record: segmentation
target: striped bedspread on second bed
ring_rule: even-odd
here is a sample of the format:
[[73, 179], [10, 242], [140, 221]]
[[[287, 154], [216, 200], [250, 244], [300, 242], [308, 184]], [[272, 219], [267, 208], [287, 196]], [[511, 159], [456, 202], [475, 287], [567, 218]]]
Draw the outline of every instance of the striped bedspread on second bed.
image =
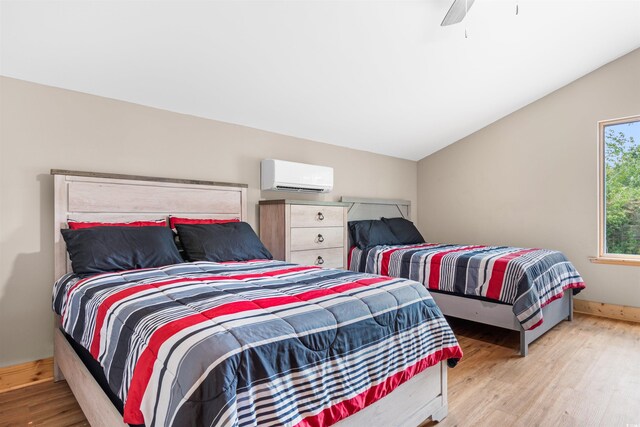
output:
[[409, 280], [345, 271], [295, 265], [277, 261], [250, 261], [233, 263], [187, 263], [159, 268], [98, 275], [83, 279], [68, 274], [54, 284], [53, 309], [62, 316], [63, 330], [89, 351], [102, 367], [111, 389], [124, 403], [124, 422], [149, 426], [325, 426], [330, 425], [376, 401], [421, 371], [444, 360], [461, 358], [462, 354], [454, 335], [431, 296], [420, 284]]
[[362, 250], [356, 247], [352, 248], [349, 261], [350, 270], [406, 278], [421, 282], [430, 290], [484, 298], [512, 305], [514, 314], [525, 330], [533, 329], [543, 322], [542, 307], [561, 297], [566, 289], [573, 289], [575, 294], [585, 287], [583, 280], [571, 262], [559, 251], [496, 246], [438, 244], [425, 243], [417, 245], [389, 246], [377, 246]]

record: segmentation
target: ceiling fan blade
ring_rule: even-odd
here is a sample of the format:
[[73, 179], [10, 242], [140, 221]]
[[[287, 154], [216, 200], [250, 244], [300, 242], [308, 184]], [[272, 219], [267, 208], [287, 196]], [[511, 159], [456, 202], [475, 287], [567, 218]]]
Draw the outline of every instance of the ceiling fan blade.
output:
[[446, 26], [458, 23], [462, 21], [473, 4], [475, 0], [454, 0], [453, 4], [452, 4], [442, 22], [440, 26]]

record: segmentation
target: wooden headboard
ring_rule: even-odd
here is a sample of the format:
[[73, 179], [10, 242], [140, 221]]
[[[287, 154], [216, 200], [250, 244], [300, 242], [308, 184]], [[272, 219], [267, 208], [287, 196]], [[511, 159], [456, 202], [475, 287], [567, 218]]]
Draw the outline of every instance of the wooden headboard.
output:
[[[375, 219], [379, 219], [383, 217], [389, 218], [400, 217], [410, 220], [411, 206], [411, 202], [407, 200], [385, 199], [346, 197], [342, 197], [341, 201], [349, 204], [348, 213], [348, 221]], [[348, 248], [353, 246], [351, 239], [350, 233], [348, 233]]]
[[393, 217], [401, 217], [410, 220], [411, 202], [407, 200], [383, 199], [348, 197], [342, 197], [341, 202], [349, 203], [348, 216], [349, 221], [373, 219], [379, 219], [382, 217], [392, 218]]
[[55, 279], [70, 271], [65, 242], [59, 230], [67, 227], [68, 219], [83, 221], [103, 221], [110, 222], [165, 218], [171, 215], [221, 219], [238, 218], [242, 221], [247, 221], [247, 185], [204, 181], [84, 172], [52, 169], [51, 173], [54, 177], [54, 239]]

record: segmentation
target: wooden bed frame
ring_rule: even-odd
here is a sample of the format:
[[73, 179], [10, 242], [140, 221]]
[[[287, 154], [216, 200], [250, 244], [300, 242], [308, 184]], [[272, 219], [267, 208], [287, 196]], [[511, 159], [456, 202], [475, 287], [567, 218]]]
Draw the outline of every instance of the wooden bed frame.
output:
[[[239, 218], [246, 222], [247, 214], [247, 185], [212, 182], [60, 170], [51, 170], [54, 176], [55, 204], [54, 214], [55, 280], [71, 270], [64, 241], [59, 230], [67, 227], [68, 219], [84, 221], [122, 221], [142, 219], [156, 219], [172, 215], [208, 218]], [[447, 416], [447, 362], [442, 362], [417, 375], [389, 395], [337, 424], [341, 427], [353, 427], [367, 425], [417, 426], [430, 418], [437, 422]], [[67, 340], [61, 329], [59, 316], [56, 316], [54, 330], [54, 381], [66, 380], [90, 424], [95, 427], [126, 427], [121, 415]]]
[[[571, 321], [573, 317], [573, 290], [564, 291], [563, 297], [542, 308], [544, 323], [531, 331], [524, 330], [513, 313], [511, 305], [496, 303], [467, 297], [435, 292], [430, 293], [444, 314], [448, 316], [469, 320], [517, 331], [520, 333], [520, 355], [525, 357], [528, 353], [528, 346], [546, 332], [565, 319]], [[374, 199], [363, 198], [342, 197], [342, 201], [350, 204], [348, 215], [349, 221], [371, 219], [379, 219], [383, 217], [402, 217], [410, 220], [411, 201], [402, 200]]]

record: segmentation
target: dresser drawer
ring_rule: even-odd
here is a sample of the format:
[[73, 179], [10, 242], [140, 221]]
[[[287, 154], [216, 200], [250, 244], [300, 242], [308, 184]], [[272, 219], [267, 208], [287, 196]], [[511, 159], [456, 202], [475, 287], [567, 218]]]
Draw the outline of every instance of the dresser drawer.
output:
[[291, 205], [291, 227], [340, 227], [344, 226], [344, 208], [340, 207], [332, 206], [295, 205]]
[[313, 250], [297, 251], [291, 251], [291, 262], [296, 264], [320, 266], [326, 268], [343, 268], [344, 259], [343, 258], [344, 253], [342, 247], [338, 248]]
[[344, 227], [308, 227], [304, 228], [291, 228], [291, 251], [331, 248], [343, 248], [344, 242]]

